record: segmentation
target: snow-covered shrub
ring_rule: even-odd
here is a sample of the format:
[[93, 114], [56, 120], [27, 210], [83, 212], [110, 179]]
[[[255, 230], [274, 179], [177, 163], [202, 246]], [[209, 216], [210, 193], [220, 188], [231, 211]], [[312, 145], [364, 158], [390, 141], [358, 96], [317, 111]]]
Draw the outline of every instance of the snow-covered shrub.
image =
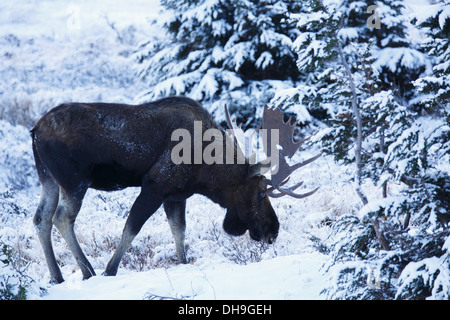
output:
[[27, 288], [33, 280], [26, 274], [26, 266], [18, 255], [10, 246], [0, 241], [0, 300], [25, 300], [27, 296]]
[[25, 189], [38, 183], [36, 171], [34, 165], [34, 159], [31, 146], [31, 138], [29, 132], [21, 126], [15, 126], [4, 120], [0, 120], [0, 140], [3, 144], [0, 150], [0, 188], [3, 188], [5, 191], [9, 189]]
[[[24, 125], [30, 129], [44, 113], [61, 103], [77, 101], [88, 102], [122, 102], [131, 103], [136, 95], [142, 88], [133, 68], [130, 68], [131, 61], [130, 52], [135, 49], [137, 39], [133, 38], [133, 29], [131, 25], [128, 29], [123, 30], [116, 27], [115, 30], [96, 35], [75, 39], [60, 39], [56, 36], [30, 35], [22, 35], [16, 34], [13, 27], [10, 34], [0, 35], [0, 68], [2, 76], [0, 78], [0, 118], [14, 124]], [[108, 36], [112, 32], [117, 32], [117, 38]], [[107, 20], [103, 23], [107, 31]]]

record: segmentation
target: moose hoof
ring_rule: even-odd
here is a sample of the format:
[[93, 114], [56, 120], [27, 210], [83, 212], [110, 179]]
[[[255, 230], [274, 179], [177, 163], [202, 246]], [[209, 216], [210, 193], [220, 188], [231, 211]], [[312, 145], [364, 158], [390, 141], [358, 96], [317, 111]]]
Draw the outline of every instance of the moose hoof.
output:
[[50, 285], [54, 285], [63, 283], [64, 281], [65, 280], [61, 277], [62, 278], [52, 278], [49, 282]]
[[116, 276], [117, 272], [116, 270], [115, 272], [106, 270], [102, 273], [102, 276]]

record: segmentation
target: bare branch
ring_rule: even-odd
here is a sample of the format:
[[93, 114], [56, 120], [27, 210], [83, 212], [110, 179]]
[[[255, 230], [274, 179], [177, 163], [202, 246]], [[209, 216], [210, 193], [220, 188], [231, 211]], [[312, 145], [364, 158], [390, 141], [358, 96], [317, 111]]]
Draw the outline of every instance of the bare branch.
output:
[[352, 107], [355, 118], [357, 125], [357, 138], [355, 151], [356, 169], [356, 191], [362, 202], [365, 206], [368, 202], [367, 198], [364, 194], [361, 188], [362, 164], [361, 158], [362, 142], [363, 138], [362, 127], [362, 120], [359, 111], [359, 107], [357, 97], [356, 87], [354, 81], [350, 68], [348, 65], [344, 55], [341, 43], [340, 43], [338, 39], [338, 53], [340, 57], [342, 63], [346, 71], [349, 83], [352, 93]]
[[377, 217], [373, 223], [373, 227], [378, 239], [379, 240], [381, 245], [384, 250], [390, 250], [390, 246], [388, 241], [385, 237], [379, 222], [378, 218]]

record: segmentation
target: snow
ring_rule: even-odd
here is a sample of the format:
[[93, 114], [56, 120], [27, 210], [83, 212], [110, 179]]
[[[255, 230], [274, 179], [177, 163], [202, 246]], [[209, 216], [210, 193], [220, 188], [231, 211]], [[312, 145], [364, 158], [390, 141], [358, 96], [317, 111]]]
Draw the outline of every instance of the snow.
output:
[[[418, 24], [422, 23], [431, 17], [435, 16], [438, 11], [442, 8], [442, 3], [431, 4], [427, 0], [415, 1], [410, 0], [408, 5], [414, 13], [414, 15], [417, 19]], [[448, 6], [439, 14], [439, 23], [447, 17], [449, 13]], [[426, 1], [426, 5], [424, 5], [423, 1]]]
[[[196, 299], [201, 300], [258, 299], [274, 300], [283, 299], [321, 299], [320, 292], [323, 285], [319, 269], [325, 258], [319, 254], [310, 254], [286, 256], [247, 265], [239, 265], [227, 263], [196, 265], [180, 265], [168, 268], [162, 268], [141, 272], [121, 270], [116, 277], [105, 277], [99, 276], [83, 281], [80, 270], [71, 274], [63, 284], [48, 288], [48, 294], [42, 297], [38, 296], [32, 298], [49, 300], [56, 299], [77, 299], [86, 300], [93, 299], [97, 300], [116, 299], [124, 300], [133, 299]], [[97, 270], [99, 274], [102, 270]]]
[[125, 2], [109, 0], [95, 1], [81, 0], [71, 3], [60, 1], [56, 2], [52, 1], [36, 1], [18, 0], [16, 1], [3, 1], [0, 6], [0, 34], [5, 34], [12, 33], [23, 36], [32, 36], [43, 35], [69, 39], [73, 37], [91, 37], [95, 31], [104, 30], [106, 26], [103, 19], [106, 15], [119, 26], [124, 26], [132, 22], [134, 25], [148, 29], [148, 19], [153, 19], [157, 17], [159, 12], [159, 0], [144, 1], [140, 0], [132, 0]]
[[[430, 257], [422, 260], [418, 262], [412, 262], [407, 265], [399, 278], [399, 284], [398, 292], [406, 291], [405, 287], [409, 286], [413, 287], [412, 282], [416, 281], [417, 278], [421, 279], [425, 283], [433, 281], [431, 275], [436, 274], [436, 270], [438, 270], [439, 266], [443, 264], [443, 259], [436, 257]], [[441, 275], [441, 277], [445, 277], [448, 281], [448, 271], [447, 274]], [[431, 283], [427, 284], [431, 287]]]
[[375, 54], [376, 61], [374, 62], [373, 67], [379, 71], [384, 67], [386, 67], [393, 72], [401, 67], [409, 68], [410, 69], [415, 68], [419, 68], [423, 66], [426, 66], [427, 62], [424, 55], [415, 49], [409, 48], [392, 48], [388, 47], [380, 50]]

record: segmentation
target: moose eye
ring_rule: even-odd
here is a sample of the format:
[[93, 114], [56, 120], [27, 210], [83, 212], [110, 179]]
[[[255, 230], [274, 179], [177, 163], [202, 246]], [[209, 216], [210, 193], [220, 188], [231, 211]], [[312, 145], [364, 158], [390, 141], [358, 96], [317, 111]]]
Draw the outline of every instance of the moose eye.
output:
[[259, 200], [260, 200], [264, 199], [266, 195], [266, 191], [265, 190], [261, 190], [260, 192], [259, 190], [258, 196]]

